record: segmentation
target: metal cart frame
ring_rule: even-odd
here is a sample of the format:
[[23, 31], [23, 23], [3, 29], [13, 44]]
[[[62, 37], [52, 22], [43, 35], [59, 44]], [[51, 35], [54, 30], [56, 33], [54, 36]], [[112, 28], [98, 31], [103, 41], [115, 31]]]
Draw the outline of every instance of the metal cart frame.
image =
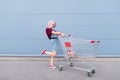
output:
[[[87, 72], [87, 74], [90, 78], [95, 72], [95, 68], [93, 68], [89, 65], [86, 66], [90, 66], [88, 68], [80, 67], [76, 66], [73, 61], [73, 58], [85, 58], [90, 57], [94, 58], [97, 53], [98, 55], [99, 49], [99, 45], [100, 41], [98, 40], [89, 40], [77, 38], [71, 38], [70, 35], [66, 35], [65, 37], [60, 39], [61, 40], [61, 44], [63, 48], [64, 56], [64, 62], [68, 62], [70, 68], [76, 69], [78, 70]], [[63, 70], [63, 66], [61, 63], [58, 68], [60, 72], [61, 71]]]

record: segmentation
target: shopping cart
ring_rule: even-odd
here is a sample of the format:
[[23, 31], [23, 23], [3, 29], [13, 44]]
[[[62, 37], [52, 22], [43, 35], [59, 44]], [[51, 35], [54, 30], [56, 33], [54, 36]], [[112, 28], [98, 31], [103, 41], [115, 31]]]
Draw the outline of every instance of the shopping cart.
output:
[[[97, 55], [99, 51], [99, 45], [100, 41], [98, 40], [89, 40], [77, 38], [72, 38], [71, 35], [67, 35], [63, 38], [61, 38], [61, 44], [63, 49], [64, 55], [64, 62], [68, 62], [67, 63], [69, 66], [71, 68], [87, 72], [87, 74], [90, 78], [95, 72], [95, 68], [93, 68], [93, 66], [89, 64], [88, 66], [87, 64], [82, 62], [81, 60], [80, 62], [80, 59], [87, 58], [92, 58], [96, 57], [96, 53]], [[61, 63], [58, 68], [60, 72], [61, 71], [63, 70], [63, 66]], [[82, 67], [81, 65], [82, 63]], [[78, 61], [75, 61], [76, 60]]]

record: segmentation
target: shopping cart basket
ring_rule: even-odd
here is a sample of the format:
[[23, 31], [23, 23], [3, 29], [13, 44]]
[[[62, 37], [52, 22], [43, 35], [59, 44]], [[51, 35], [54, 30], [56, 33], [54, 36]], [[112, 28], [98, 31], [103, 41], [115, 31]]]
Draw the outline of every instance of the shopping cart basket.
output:
[[[99, 45], [100, 41], [98, 40], [89, 40], [77, 38], [73, 38], [69, 35], [67, 35], [63, 38], [61, 38], [61, 44], [63, 49], [64, 55], [64, 62], [67, 62], [68, 63], [70, 68], [73, 68], [78, 70], [85, 71], [89, 74], [87, 74], [90, 78], [93, 74], [94, 72], [95, 74], [95, 68], [93, 68], [93, 66], [85, 64], [82, 63], [83, 62], [79, 62], [80, 60], [80, 58], [92, 58], [96, 57], [96, 53], [97, 55], [99, 51]], [[58, 71], [62, 71], [63, 70], [63, 66], [64, 65], [60, 64], [58, 69], [60, 70]], [[79, 68], [77, 65], [81, 64], [81, 63], [85, 66], [83, 67], [79, 66]], [[72, 59], [76, 59], [78, 61], [77, 63]], [[86, 67], [87, 65], [87, 69]]]

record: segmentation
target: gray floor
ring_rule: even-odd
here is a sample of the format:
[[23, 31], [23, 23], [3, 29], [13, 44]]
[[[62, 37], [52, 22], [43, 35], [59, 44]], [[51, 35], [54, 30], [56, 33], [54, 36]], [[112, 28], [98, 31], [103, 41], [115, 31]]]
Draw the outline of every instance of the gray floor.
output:
[[[58, 69], [49, 69], [48, 66], [49, 62], [48, 61], [32, 60], [1, 60], [0, 63], [0, 80], [119, 80], [120, 78], [120, 62], [118, 61], [110, 62], [106, 61], [108, 62], [85, 62], [85, 64], [91, 64], [95, 66], [96, 68], [96, 72], [92, 77], [88, 77], [87, 74], [87, 72], [84, 72], [72, 69], [67, 67], [63, 67], [63, 71], [58, 71]], [[58, 61], [54, 63], [57, 65], [57, 66], [61, 63]]]

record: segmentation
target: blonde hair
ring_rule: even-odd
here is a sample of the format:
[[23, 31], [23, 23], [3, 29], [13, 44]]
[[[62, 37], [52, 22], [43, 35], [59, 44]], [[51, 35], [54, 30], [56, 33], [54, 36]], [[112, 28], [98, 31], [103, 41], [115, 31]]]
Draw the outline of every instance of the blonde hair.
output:
[[48, 26], [49, 25], [53, 23], [57, 23], [53, 20], [52, 20], [48, 22]]

